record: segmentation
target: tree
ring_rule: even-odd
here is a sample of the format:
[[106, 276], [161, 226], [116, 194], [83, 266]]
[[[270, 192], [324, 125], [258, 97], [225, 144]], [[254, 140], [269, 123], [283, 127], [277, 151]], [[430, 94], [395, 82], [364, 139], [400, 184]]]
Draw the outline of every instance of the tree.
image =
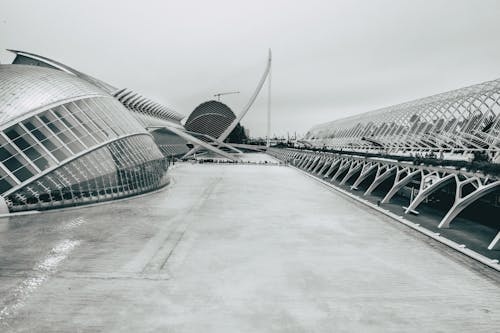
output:
[[229, 135], [226, 139], [225, 142], [230, 143], [235, 143], [237, 144], [246, 143], [246, 142], [248, 138], [245, 133], [245, 128], [238, 123], [237, 125]]

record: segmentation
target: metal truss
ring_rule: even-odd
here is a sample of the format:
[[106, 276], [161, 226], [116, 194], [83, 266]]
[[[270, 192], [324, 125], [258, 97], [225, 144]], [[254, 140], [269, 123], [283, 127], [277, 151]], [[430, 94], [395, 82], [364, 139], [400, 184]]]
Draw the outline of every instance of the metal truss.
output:
[[115, 98], [116, 98], [136, 116], [140, 115], [142, 119], [137, 119], [144, 125], [148, 126], [152, 125], [156, 125], [159, 120], [161, 120], [177, 124], [185, 117], [177, 112], [136, 93], [129, 89], [121, 89], [113, 94]]
[[471, 153], [475, 151], [486, 151], [492, 159], [499, 158], [500, 146], [500, 79], [487, 82], [377, 110], [315, 126], [306, 135], [305, 140], [316, 146], [326, 146], [336, 149], [363, 151], [371, 150], [397, 154], [404, 153], [408, 154], [413, 152], [456, 153]]

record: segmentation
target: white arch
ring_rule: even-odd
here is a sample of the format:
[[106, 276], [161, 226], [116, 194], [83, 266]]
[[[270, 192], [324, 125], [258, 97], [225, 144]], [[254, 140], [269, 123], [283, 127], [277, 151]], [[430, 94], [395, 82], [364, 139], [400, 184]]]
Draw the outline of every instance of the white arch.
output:
[[[480, 186], [473, 192], [462, 198], [460, 198], [460, 195], [456, 197], [455, 203], [442, 220], [438, 226], [438, 228], [448, 228], [453, 219], [462, 211], [468, 206], [474, 202], [478, 199], [496, 190], [496, 188], [500, 186], [500, 181], [495, 181], [495, 182], [485, 185]], [[461, 188], [457, 188], [457, 191], [461, 191]]]

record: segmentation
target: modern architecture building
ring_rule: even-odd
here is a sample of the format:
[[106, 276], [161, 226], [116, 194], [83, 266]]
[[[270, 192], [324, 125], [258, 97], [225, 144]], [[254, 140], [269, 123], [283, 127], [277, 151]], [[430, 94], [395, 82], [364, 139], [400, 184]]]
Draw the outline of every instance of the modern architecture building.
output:
[[389, 107], [341, 119], [315, 126], [307, 133], [305, 140], [318, 147], [324, 146], [336, 149], [359, 151], [382, 151], [393, 154], [426, 153], [436, 153], [470, 154], [476, 152], [487, 153], [491, 160], [499, 161], [500, 141], [500, 79], [499, 79]]
[[225, 104], [215, 100], [211, 100], [203, 103], [196, 107], [186, 120], [185, 125], [186, 130], [206, 135], [214, 138], [218, 138], [231, 124], [236, 118], [234, 112]]
[[212, 101], [200, 105], [186, 121], [186, 128], [181, 122], [184, 116], [129, 89], [120, 89], [54, 60], [28, 52], [11, 50], [16, 55], [12, 64], [0, 66], [0, 213], [30, 210], [40, 210], [109, 200], [154, 190], [168, 183], [166, 172], [168, 164], [167, 159], [176, 156], [187, 156], [200, 149], [207, 150], [231, 160], [238, 158], [220, 149], [225, 147], [235, 152], [239, 151], [223, 142], [248, 110], [259, 92], [270, 68], [270, 58], [261, 81], [246, 107], [238, 117], [224, 104]]
[[0, 209], [3, 213], [30, 210], [40, 210], [108, 200], [132, 195], [157, 189], [169, 182], [166, 174], [167, 164], [152, 136], [120, 102], [107, 91], [107, 85], [103, 87], [95, 81], [49, 66], [34, 66], [30, 64], [0, 65], [0, 190], [2, 199]]
[[431, 213], [438, 219], [437, 228], [449, 228], [458, 215], [472, 205], [476, 205], [476, 223], [465, 228], [466, 233], [476, 232], [490, 235], [492, 240], [489, 249], [500, 247], [500, 225], [494, 221], [500, 209], [500, 79], [357, 115], [314, 126], [305, 136], [306, 149], [269, 149], [269, 153], [335, 186], [372, 200], [377, 201], [379, 205], [394, 204], [402, 206], [400, 213], [420, 214], [417, 210], [425, 207], [436, 210]]
[[17, 56], [12, 63], [19, 64], [45, 67], [59, 70], [80, 78], [98, 87], [114, 97], [127, 108], [142, 126], [147, 129], [153, 128], [149, 131], [162, 152], [167, 156], [178, 156], [186, 153], [189, 149], [186, 145], [188, 142], [177, 135], [165, 129], [165, 126], [171, 127], [172, 126], [182, 129], [181, 121], [185, 116], [173, 110], [129, 89], [119, 89], [109, 84], [54, 60], [32, 53], [21, 51], [11, 50]]

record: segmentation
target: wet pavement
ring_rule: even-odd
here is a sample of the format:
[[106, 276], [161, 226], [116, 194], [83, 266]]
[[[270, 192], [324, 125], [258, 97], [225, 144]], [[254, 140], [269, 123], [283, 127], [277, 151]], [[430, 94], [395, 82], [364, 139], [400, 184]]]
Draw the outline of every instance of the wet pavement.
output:
[[178, 164], [170, 171], [172, 182], [166, 189], [138, 198], [97, 206], [0, 219], [0, 332], [449, 332], [494, 332], [500, 323], [500, 278], [497, 273], [406, 227], [325, 187], [294, 169], [275, 165], [254, 165]]

